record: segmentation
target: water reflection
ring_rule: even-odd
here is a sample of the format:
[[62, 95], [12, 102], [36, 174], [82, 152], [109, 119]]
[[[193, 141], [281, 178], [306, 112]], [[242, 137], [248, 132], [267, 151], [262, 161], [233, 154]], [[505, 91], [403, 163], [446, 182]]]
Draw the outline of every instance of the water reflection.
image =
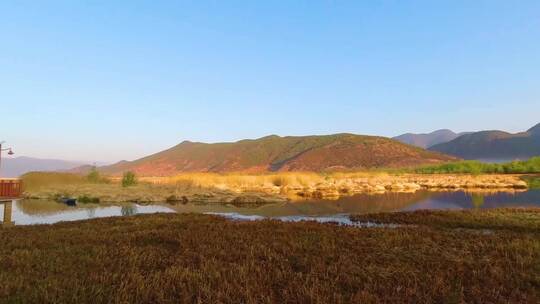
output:
[[122, 206], [121, 208], [121, 212], [122, 216], [128, 216], [133, 215], [137, 213], [137, 209], [136, 206], [132, 205], [128, 205], [130, 206]]
[[[364, 194], [341, 198], [335, 201], [314, 201], [296, 202], [263, 206], [256, 209], [244, 208], [237, 208], [233, 206], [221, 206], [218, 211], [206, 211], [205, 213], [218, 215], [235, 220], [258, 220], [269, 218], [284, 221], [307, 221], [330, 222], [342, 225], [366, 227], [373, 227], [372, 223], [351, 223], [349, 215], [354, 214], [382, 212], [409, 211], [423, 209], [468, 209], [514, 207], [540, 207], [540, 190], [532, 190], [526, 192], [504, 193], [479, 193], [453, 192], [436, 192], [422, 191], [414, 193], [404, 193]], [[187, 205], [176, 209], [180, 212], [206, 210], [206, 207], [191, 206]]]
[[256, 215], [266, 217], [301, 216], [319, 216], [339, 214], [366, 213], [389, 212], [399, 210], [417, 202], [429, 198], [432, 193], [428, 192], [417, 192], [415, 193], [392, 193], [374, 194], [370, 195], [366, 194], [344, 197], [337, 200], [313, 200], [297, 201], [264, 205], [260, 206], [248, 206], [244, 207], [232, 205], [215, 205], [209, 204], [203, 205], [190, 203], [173, 206], [176, 211], [180, 213], [236, 213], [244, 215]]
[[40, 200], [20, 200], [12, 202], [6, 203], [2, 214], [3, 220], [2, 226], [17, 225], [47, 224], [65, 221], [70, 221], [104, 217], [119, 216], [126, 216], [147, 213], [169, 213], [176, 212], [166, 205], [155, 205], [143, 206], [129, 203], [112, 205], [102, 204], [78, 204], [75, 206], [67, 206], [66, 204], [54, 201]]
[[512, 193], [510, 192], [486, 193], [468, 193], [460, 191], [458, 192], [437, 192], [425, 199], [408, 206], [401, 210], [405, 211], [423, 209], [484, 209], [506, 207], [540, 207], [540, 190], [528, 190], [530, 191]]
[[224, 215], [239, 218], [271, 218], [291, 220], [309, 218], [317, 220], [331, 218], [340, 220], [345, 219], [351, 214], [419, 210], [417, 209], [478, 209], [504, 207], [540, 207], [540, 190], [531, 190], [526, 192], [512, 193], [473, 194], [464, 192], [435, 192], [421, 191], [414, 193], [402, 193], [364, 194], [341, 198], [337, 200], [316, 200], [270, 204], [258, 206], [250, 205], [242, 207], [229, 204], [199, 204], [189, 203], [172, 206], [164, 203], [151, 205], [123, 204], [82, 204], [72, 207], [65, 204], [52, 201], [34, 200], [26, 200], [4, 203], [2, 210], [3, 225], [22, 225], [79, 220], [102, 217], [117, 216], [128, 216], [144, 213], [169, 212], [186, 213], [208, 213]]
[[248, 216], [258, 216], [268, 218], [275, 218], [289, 216], [324, 216], [340, 214], [353, 214], [404, 211], [423, 209], [465, 209], [511, 207], [540, 207], [540, 190], [532, 190], [527, 192], [511, 193], [488, 193], [444, 192], [419, 191], [415, 193], [362, 194], [348, 197], [343, 197], [337, 200], [313, 200], [275, 204], [270, 204], [257, 207], [241, 207], [230, 205], [199, 205], [190, 203], [171, 207], [180, 213], [227, 213]]
[[[358, 222], [351, 220], [348, 214], [334, 214], [336, 215], [320, 216], [288, 216], [272, 217], [272, 219], [287, 222], [301, 222], [308, 221], [320, 223], [329, 223], [336, 224], [340, 226], [348, 226], [362, 228], [397, 228], [403, 226], [396, 224], [387, 224], [371, 222]], [[257, 221], [267, 219], [266, 217], [255, 215], [244, 215], [236, 213], [219, 213], [209, 212], [208, 214], [221, 216], [231, 220], [246, 221]]]
[[87, 217], [89, 218], [93, 218], [97, 215], [95, 215], [96, 213], [96, 209], [94, 208], [88, 208], [86, 209], [87, 215]]
[[472, 204], [474, 208], [480, 208], [484, 205], [485, 201], [485, 195], [481, 194], [472, 194], [471, 196]]

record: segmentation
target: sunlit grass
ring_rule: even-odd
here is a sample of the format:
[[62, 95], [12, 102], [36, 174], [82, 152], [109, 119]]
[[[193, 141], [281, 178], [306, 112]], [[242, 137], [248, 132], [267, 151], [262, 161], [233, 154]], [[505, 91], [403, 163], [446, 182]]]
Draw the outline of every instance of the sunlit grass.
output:
[[197, 187], [217, 187], [221, 186], [240, 187], [266, 186], [270, 187], [297, 186], [305, 186], [316, 183], [321, 182], [325, 180], [325, 176], [316, 173], [292, 172], [290, 173], [275, 173], [254, 175], [242, 174], [237, 174], [233, 173], [229, 174], [203, 173], [190, 173], [180, 174], [173, 177], [164, 178], [160, 179], [162, 182], [172, 184], [178, 183], [183, 184], [190, 184]]

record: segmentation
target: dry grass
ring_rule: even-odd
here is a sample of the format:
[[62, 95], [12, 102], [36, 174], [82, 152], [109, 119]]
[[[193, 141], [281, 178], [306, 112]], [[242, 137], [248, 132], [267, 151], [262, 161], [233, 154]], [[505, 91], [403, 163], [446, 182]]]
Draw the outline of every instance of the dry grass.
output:
[[53, 185], [77, 185], [87, 183], [87, 180], [82, 176], [74, 174], [69, 173], [51, 172], [33, 172], [25, 174], [20, 178], [22, 178], [25, 190], [32, 190]]
[[452, 180], [490, 182], [499, 180], [502, 181], [519, 181], [519, 175], [494, 175], [496, 174], [484, 175], [450, 174], [417, 174], [394, 172], [364, 171], [362, 172], [336, 172], [332, 173], [292, 172], [257, 174], [229, 173], [217, 174], [219, 173], [185, 173], [170, 177], [145, 177], [139, 178], [143, 181], [159, 184], [182, 184], [191, 185], [195, 187], [220, 187], [239, 188], [256, 187], [260, 188], [265, 187], [281, 187], [285, 186], [296, 187], [308, 187], [320, 184], [337, 184], [344, 181], [355, 181], [360, 180], [364, 181], [383, 182], [393, 181], [398, 182], [423, 180], [444, 181]]
[[162, 184], [158, 185], [146, 183], [142, 183], [129, 187], [122, 187], [117, 184], [95, 184], [85, 183], [83, 184], [52, 185], [30, 191], [25, 192], [25, 197], [31, 199], [39, 199], [56, 200], [61, 197], [77, 198], [81, 202], [83, 197], [89, 200], [97, 199], [100, 202], [106, 202], [110, 203], [123, 202], [146, 203], [167, 202], [172, 204], [189, 202], [196, 203], [255, 203], [260, 204], [282, 202], [287, 200], [280, 196], [262, 193], [247, 192], [241, 194], [230, 191], [211, 188], [201, 188], [185, 187], [185, 185], [178, 185]]
[[179, 184], [187, 184], [199, 187], [234, 187], [238, 188], [253, 187], [263, 187], [302, 186], [307, 186], [311, 184], [323, 182], [327, 176], [315, 173], [293, 172], [295, 173], [256, 174], [238, 174], [232, 173], [228, 174], [206, 173], [190, 173], [180, 174], [173, 177], [153, 178], [142, 178], [145, 180], [158, 183]]
[[[430, 220], [416, 227], [392, 229], [362, 229], [312, 223], [250, 222], [232, 222], [212, 216], [170, 214], [101, 219], [44, 226], [22, 227], [0, 230], [0, 302], [7, 303], [465, 303], [538, 303], [540, 294], [540, 232], [534, 227], [515, 230], [513, 226], [502, 227], [488, 234], [471, 229], [446, 228]], [[492, 222], [504, 221], [504, 216], [532, 218], [536, 224], [540, 219], [539, 210], [500, 210], [500, 217], [487, 216]], [[470, 221], [466, 213], [436, 213], [436, 217], [449, 215], [454, 223]], [[383, 215], [388, 221], [398, 220], [405, 215]], [[418, 221], [431, 216], [427, 213], [414, 213]], [[474, 213], [474, 219], [482, 219], [486, 213]]]

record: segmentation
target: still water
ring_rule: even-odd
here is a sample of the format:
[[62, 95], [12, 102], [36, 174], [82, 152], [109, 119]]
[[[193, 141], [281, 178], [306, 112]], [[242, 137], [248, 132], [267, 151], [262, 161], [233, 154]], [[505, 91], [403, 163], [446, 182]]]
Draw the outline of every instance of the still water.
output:
[[196, 213], [217, 214], [228, 218], [242, 220], [258, 220], [266, 218], [270, 218], [288, 221], [313, 220], [320, 222], [336, 222], [344, 224], [349, 224], [348, 214], [402, 211], [410, 211], [422, 209], [471, 209], [507, 207], [540, 207], [540, 190], [531, 190], [525, 192], [511, 193], [473, 194], [462, 192], [435, 192], [421, 191], [414, 193], [363, 194], [341, 198], [337, 200], [313, 200], [271, 204], [259, 206], [242, 206], [211, 204], [195, 204], [191, 203], [174, 205], [162, 204], [145, 205], [131, 204], [79, 204], [72, 206], [53, 201], [35, 200], [22, 200], [6, 204], [4, 209], [0, 204], [0, 219], [4, 219], [4, 225], [14, 225], [49, 224], [64, 221], [70, 221], [113, 216], [126, 216], [149, 213]]

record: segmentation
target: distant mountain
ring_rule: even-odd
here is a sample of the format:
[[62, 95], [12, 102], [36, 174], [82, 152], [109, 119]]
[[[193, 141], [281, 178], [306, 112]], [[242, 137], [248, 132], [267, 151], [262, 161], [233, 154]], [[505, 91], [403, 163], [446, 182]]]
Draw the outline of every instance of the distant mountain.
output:
[[536, 137], [540, 136], [540, 123], [536, 125], [528, 130], [527, 133], [528, 133], [533, 136]]
[[520, 159], [527, 159], [531, 157], [540, 155], [540, 123], [525, 132], [513, 134], [499, 130], [477, 132], [461, 136], [451, 141], [430, 147], [429, 150], [448, 154], [467, 159], [475, 159], [487, 161], [506, 161]]
[[77, 162], [60, 160], [46, 159], [42, 159], [20, 156], [22, 157], [8, 158], [2, 157], [0, 167], [0, 177], [17, 177], [28, 172], [35, 171], [59, 171], [68, 170], [78, 166], [82, 166], [83, 162]]
[[243, 140], [232, 143], [219, 143], [211, 144], [186, 141], [172, 148], [144, 158], [130, 162], [125, 161], [109, 166], [98, 168], [103, 172], [111, 174], [120, 174], [125, 171], [131, 170], [146, 176], [163, 176], [172, 175], [182, 172], [248, 172], [252, 173], [274, 171], [316, 171], [408, 166], [439, 163], [454, 160], [455, 158], [408, 145], [386, 138], [381, 137], [346, 134], [318, 136], [279, 137], [274, 135], [254, 140]]
[[456, 133], [450, 130], [446, 129], [442, 129], [430, 133], [424, 134], [407, 133], [393, 138], [394, 139], [404, 143], [416, 146], [423, 148], [428, 148], [435, 145], [442, 143], [448, 142], [460, 136], [465, 134], [469, 134], [468, 132]]

